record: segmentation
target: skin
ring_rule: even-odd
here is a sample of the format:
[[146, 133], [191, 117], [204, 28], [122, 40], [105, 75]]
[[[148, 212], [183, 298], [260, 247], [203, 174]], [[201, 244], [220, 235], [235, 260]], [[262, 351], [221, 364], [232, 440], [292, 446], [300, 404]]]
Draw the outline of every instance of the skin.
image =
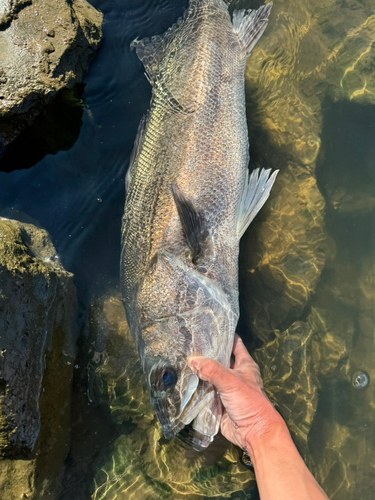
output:
[[328, 498], [311, 474], [295, 446], [285, 423], [282, 418], [269, 401], [263, 390], [263, 384], [258, 366], [249, 354], [240, 337], [236, 334], [233, 349], [233, 354], [235, 358], [232, 368], [227, 368], [214, 360], [202, 357], [191, 357], [188, 362], [192, 370], [198, 375], [201, 380], [209, 382], [216, 387], [224, 407], [223, 417], [221, 423], [221, 432], [228, 440], [246, 450], [252, 461], [254, 468], [261, 500], [327, 500]]

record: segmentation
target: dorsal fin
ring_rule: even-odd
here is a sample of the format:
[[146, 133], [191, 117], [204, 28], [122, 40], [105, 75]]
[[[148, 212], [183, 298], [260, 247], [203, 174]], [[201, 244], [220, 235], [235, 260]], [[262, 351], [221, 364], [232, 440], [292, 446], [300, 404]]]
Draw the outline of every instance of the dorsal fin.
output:
[[189, 248], [192, 254], [192, 260], [193, 264], [196, 264], [198, 259], [203, 253], [206, 241], [209, 234], [206, 222], [202, 212], [198, 211], [194, 208], [193, 203], [187, 198], [183, 194], [176, 184], [173, 185], [172, 192], [184, 234]]

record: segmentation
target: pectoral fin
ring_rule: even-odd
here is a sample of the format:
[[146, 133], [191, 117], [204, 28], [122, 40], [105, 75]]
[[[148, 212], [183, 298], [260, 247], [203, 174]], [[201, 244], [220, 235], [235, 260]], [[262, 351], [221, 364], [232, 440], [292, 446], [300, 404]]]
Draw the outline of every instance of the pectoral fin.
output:
[[172, 188], [172, 192], [187, 244], [192, 254], [192, 260], [195, 265], [198, 259], [203, 253], [206, 241], [209, 234], [204, 216], [201, 212], [195, 209], [192, 202], [187, 198], [183, 194], [176, 184]]
[[249, 179], [249, 172], [247, 172], [244, 187], [241, 198], [237, 220], [237, 235], [240, 239], [254, 218], [260, 210], [268, 198], [272, 187], [279, 171], [277, 170], [270, 175], [271, 169], [262, 169], [260, 172], [258, 167], [251, 174]]

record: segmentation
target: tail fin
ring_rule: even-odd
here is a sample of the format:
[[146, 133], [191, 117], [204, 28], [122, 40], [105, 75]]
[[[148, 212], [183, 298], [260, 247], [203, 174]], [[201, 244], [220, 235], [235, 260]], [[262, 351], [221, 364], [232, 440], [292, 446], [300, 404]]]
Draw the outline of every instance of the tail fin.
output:
[[251, 174], [249, 179], [249, 172], [247, 172], [245, 183], [240, 202], [239, 211], [237, 219], [237, 235], [240, 239], [254, 218], [260, 210], [268, 198], [273, 185], [279, 170], [274, 171], [270, 176], [271, 169], [262, 169], [259, 174], [259, 168], [256, 168]]
[[233, 13], [233, 23], [234, 31], [238, 36], [239, 40], [248, 56], [263, 33], [267, 26], [269, 15], [273, 4], [271, 2], [262, 6], [257, 10], [235, 10]]

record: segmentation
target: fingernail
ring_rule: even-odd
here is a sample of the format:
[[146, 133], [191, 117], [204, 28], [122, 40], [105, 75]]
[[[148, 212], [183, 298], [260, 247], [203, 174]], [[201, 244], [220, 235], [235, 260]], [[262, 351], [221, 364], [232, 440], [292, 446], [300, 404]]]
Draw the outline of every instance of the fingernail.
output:
[[197, 367], [198, 365], [198, 361], [193, 359], [188, 359], [187, 362], [188, 365], [194, 373], [198, 375], [198, 371]]

